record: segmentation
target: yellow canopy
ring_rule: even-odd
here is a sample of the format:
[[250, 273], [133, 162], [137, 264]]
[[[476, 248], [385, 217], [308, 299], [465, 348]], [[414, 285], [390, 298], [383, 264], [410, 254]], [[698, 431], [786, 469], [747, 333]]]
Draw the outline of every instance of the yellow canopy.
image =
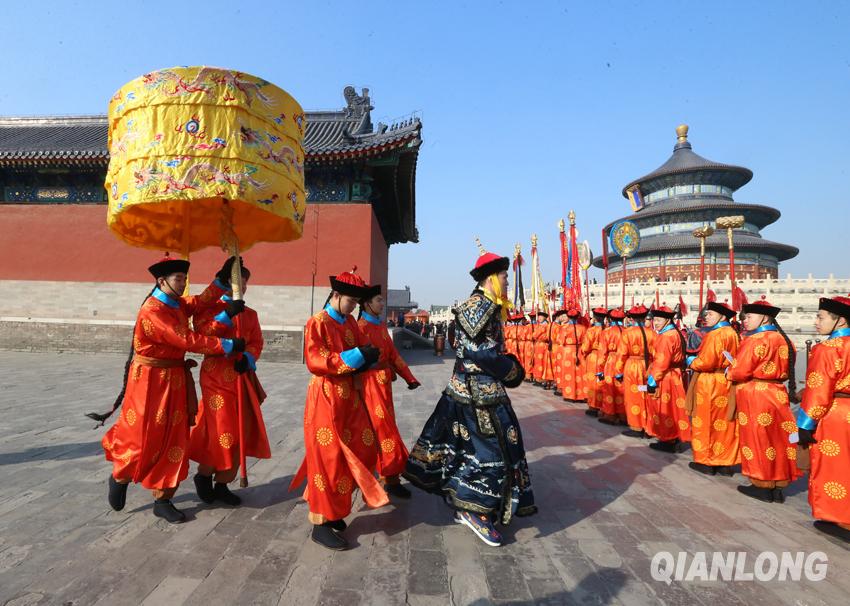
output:
[[[306, 123], [302, 108], [289, 94], [265, 80], [236, 71], [207, 67], [178, 67], [149, 73], [128, 83], [116, 93], [109, 104], [109, 139], [110, 161], [106, 182], [109, 199], [107, 224], [119, 238], [134, 246], [186, 254], [210, 246], [237, 245], [243, 251], [259, 241], [282, 242], [301, 238], [305, 211], [304, 162], [303, 142]], [[238, 242], [226, 242], [234, 233]]]

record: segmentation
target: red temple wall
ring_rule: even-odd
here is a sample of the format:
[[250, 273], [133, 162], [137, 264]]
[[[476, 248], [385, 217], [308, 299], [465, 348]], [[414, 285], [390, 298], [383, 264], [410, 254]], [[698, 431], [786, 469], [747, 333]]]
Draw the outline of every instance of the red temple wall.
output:
[[[656, 278], [662, 281], [670, 280], [677, 281], [684, 281], [689, 277], [693, 280], [699, 280], [699, 265], [688, 264], [675, 265], [644, 267], [633, 269], [627, 266], [627, 278], [630, 282], [636, 279], [643, 281]], [[735, 273], [737, 279], [744, 279], [748, 277], [752, 279], [775, 279], [779, 276], [777, 269], [753, 264], [739, 264], [735, 263]], [[725, 280], [729, 278], [729, 263], [718, 264], [706, 263], [705, 270], [705, 278], [711, 280]], [[609, 271], [608, 277], [609, 283], [621, 281], [621, 271]]]
[[[106, 207], [102, 205], [4, 205], [0, 206], [0, 279], [14, 280], [96, 282], [147, 282], [151, 279], [145, 268], [161, 256], [158, 252], [135, 248], [123, 243], [108, 230], [106, 224]], [[242, 255], [252, 272], [251, 283], [257, 285], [311, 286], [314, 262], [317, 288], [327, 286], [328, 276], [355, 266], [366, 281], [386, 284], [388, 265], [388, 249], [371, 205], [367, 204], [308, 204], [302, 239], [287, 243], [260, 243]], [[192, 254], [192, 282], [208, 280], [221, 265], [225, 254], [215, 248]]]

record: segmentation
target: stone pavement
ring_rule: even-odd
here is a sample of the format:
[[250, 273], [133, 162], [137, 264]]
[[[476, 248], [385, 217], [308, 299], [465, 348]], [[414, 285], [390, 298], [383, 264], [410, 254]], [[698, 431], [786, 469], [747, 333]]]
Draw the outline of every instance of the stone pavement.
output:
[[[299, 364], [261, 364], [261, 377], [270, 396], [264, 407], [274, 457], [251, 464], [249, 488], [240, 491], [246, 504], [237, 510], [201, 505], [188, 481], [174, 499], [191, 515], [188, 523], [173, 527], [151, 516], [149, 492], [131, 487], [125, 512], [112, 512], [105, 501], [108, 466], [98, 445], [104, 429], [95, 430], [82, 413], [108, 408], [119, 388], [123, 359], [114, 355], [0, 353], [0, 604], [241, 604], [441, 605], [446, 604], [845, 604], [850, 590], [850, 552], [811, 529], [804, 482], [793, 485], [786, 505], [762, 505], [735, 492], [742, 478], [708, 478], [687, 470], [688, 455], [663, 455], [584, 415], [580, 406], [562, 403], [550, 393], [526, 384], [511, 393], [522, 424], [540, 514], [514, 522], [501, 549], [486, 547], [465, 528], [452, 523], [451, 513], [437, 498], [414, 490], [414, 500], [353, 514], [347, 536], [356, 548], [342, 553], [328, 552], [309, 540], [306, 504], [286, 488], [302, 457], [301, 416], [308, 374]], [[748, 571], [760, 551], [823, 552], [830, 558], [827, 578], [821, 581], [723, 582], [658, 582], [651, 578], [650, 561], [657, 551], [697, 553], [719, 551], [748, 553]], [[411, 444], [434, 405], [451, 369], [449, 363], [424, 352], [404, 352], [423, 387], [415, 392], [397, 388], [396, 403], [402, 435]]]

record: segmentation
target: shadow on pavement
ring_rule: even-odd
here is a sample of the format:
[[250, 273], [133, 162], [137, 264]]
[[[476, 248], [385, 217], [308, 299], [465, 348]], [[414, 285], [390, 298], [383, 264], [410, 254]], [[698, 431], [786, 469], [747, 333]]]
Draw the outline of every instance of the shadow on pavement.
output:
[[37, 446], [22, 451], [7, 453], [0, 453], [0, 465], [7, 465], [41, 461], [50, 460], [68, 460], [93, 456], [103, 453], [100, 440], [92, 442], [56, 444], [47, 446]]

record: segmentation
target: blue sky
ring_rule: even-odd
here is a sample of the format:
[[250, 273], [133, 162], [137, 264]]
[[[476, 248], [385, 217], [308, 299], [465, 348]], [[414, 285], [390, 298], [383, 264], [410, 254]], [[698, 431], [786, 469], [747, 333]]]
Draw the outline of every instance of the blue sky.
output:
[[362, 2], [6, 2], [0, 32], [4, 82], [0, 90], [0, 115], [102, 113], [116, 88], [148, 70], [175, 65], [209, 64], [235, 68], [264, 77], [291, 92], [308, 109], [340, 108], [343, 86], [369, 87], [374, 105], [373, 120], [388, 122], [417, 111], [425, 124], [417, 180], [417, 221], [422, 242], [390, 248], [390, 287], [410, 285], [420, 305], [449, 303], [472, 287], [467, 273], [477, 255], [473, 240], [477, 234], [489, 249], [508, 255], [519, 241], [527, 255], [531, 233], [539, 234], [543, 271], [552, 280], [558, 273], [557, 220], [575, 208], [580, 232], [598, 253], [601, 226], [631, 211], [619, 192], [624, 184], [664, 163], [672, 151], [677, 123], [688, 122], [694, 150], [708, 159], [751, 167], [755, 179], [736, 194], [736, 201], [776, 206], [784, 216], [762, 233], [766, 238], [799, 246], [801, 255], [781, 266], [781, 273], [849, 276], [843, 239], [850, 217], [848, 202], [850, 123], [850, 3], [721, 2]]

